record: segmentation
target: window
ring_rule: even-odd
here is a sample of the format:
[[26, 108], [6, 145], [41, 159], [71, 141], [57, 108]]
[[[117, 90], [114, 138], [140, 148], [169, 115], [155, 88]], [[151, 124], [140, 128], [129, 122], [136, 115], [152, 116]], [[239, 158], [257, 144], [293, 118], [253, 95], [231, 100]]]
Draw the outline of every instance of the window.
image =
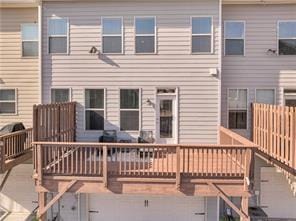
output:
[[88, 130], [104, 130], [104, 108], [105, 104], [104, 99], [105, 96], [104, 89], [86, 89], [85, 92], [85, 129]]
[[122, 53], [123, 42], [122, 39], [122, 19], [120, 18], [102, 18], [102, 52], [105, 53]]
[[272, 106], [275, 102], [275, 90], [273, 89], [256, 89], [256, 103], [271, 104]]
[[212, 51], [212, 31], [213, 33], [212, 24], [212, 18], [210, 17], [193, 17], [192, 20], [192, 53], [211, 53]]
[[51, 18], [53, 19], [49, 19], [48, 26], [48, 35], [49, 35], [48, 39], [49, 49], [49, 53], [57, 54], [62, 53], [68, 53], [68, 21], [67, 19], [57, 18]]
[[296, 90], [290, 89], [285, 89], [284, 92], [285, 105], [291, 107], [296, 107]]
[[226, 21], [225, 24], [224, 28], [225, 48], [225, 55], [244, 55], [245, 39], [245, 23], [242, 21]]
[[155, 29], [156, 31], [155, 22], [155, 18], [153, 17], [136, 17], [135, 20], [135, 26], [136, 40], [135, 44], [136, 44], [135, 48], [135, 52], [138, 53], [155, 53], [155, 44], [156, 38]]
[[34, 57], [38, 56], [38, 25], [36, 24], [22, 24], [21, 27], [22, 45], [22, 56], [25, 57]]
[[279, 55], [296, 55], [296, 21], [280, 21], [278, 25], [278, 47]]
[[134, 131], [139, 130], [139, 99], [140, 101], [139, 94], [139, 89], [121, 89], [120, 92], [120, 130], [130, 130]]
[[14, 89], [0, 89], [0, 114], [16, 114], [16, 90]]
[[65, 102], [69, 102], [70, 100], [70, 89], [69, 89], [56, 88], [51, 90], [51, 102], [54, 103]]
[[228, 94], [228, 125], [230, 129], [247, 129], [247, 89], [229, 89]]

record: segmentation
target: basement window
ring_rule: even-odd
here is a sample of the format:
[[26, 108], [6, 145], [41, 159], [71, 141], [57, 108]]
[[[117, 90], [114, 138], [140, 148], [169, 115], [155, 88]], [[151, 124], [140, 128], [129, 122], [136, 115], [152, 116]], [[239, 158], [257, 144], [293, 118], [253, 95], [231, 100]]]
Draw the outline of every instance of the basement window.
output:
[[280, 21], [278, 24], [278, 47], [279, 55], [296, 55], [296, 21]]
[[123, 36], [122, 23], [122, 19], [120, 18], [102, 18], [102, 52], [104, 53], [108, 53], [112, 54], [115, 53], [121, 54], [123, 50], [122, 51], [123, 45], [123, 41], [122, 34]]
[[247, 129], [247, 108], [247, 89], [229, 89], [228, 92], [228, 127], [231, 129]]
[[50, 18], [48, 24], [48, 49], [49, 53], [54, 54], [64, 54], [68, 53], [68, 27], [69, 29], [68, 19], [60, 18]]
[[22, 46], [22, 57], [37, 57], [38, 55], [38, 25], [33, 23], [31, 24], [22, 24], [21, 27]]
[[224, 54], [227, 55], [244, 55], [245, 51], [245, 22], [243, 21], [225, 21], [224, 28]]
[[136, 35], [135, 44], [135, 53], [139, 54], [143, 53], [144, 54], [154, 54], [156, 50], [155, 51], [156, 39], [156, 25], [155, 18], [153, 17], [136, 17], [135, 20], [135, 31]]
[[52, 103], [69, 102], [70, 100], [70, 89], [66, 88], [55, 88], [51, 89], [51, 101]]
[[85, 129], [88, 130], [104, 130], [104, 126], [105, 108], [105, 93], [104, 89], [85, 89]]
[[139, 106], [140, 100], [139, 89], [121, 89], [120, 92], [120, 130], [123, 131], [138, 131], [139, 129], [139, 125], [140, 119], [139, 121], [140, 115]]
[[16, 89], [0, 89], [0, 114], [6, 115], [7, 114], [16, 114], [16, 107], [17, 103], [16, 98]]
[[211, 53], [212, 51], [213, 31], [212, 18], [210, 17], [192, 17], [192, 22], [191, 20], [192, 26], [192, 53]]

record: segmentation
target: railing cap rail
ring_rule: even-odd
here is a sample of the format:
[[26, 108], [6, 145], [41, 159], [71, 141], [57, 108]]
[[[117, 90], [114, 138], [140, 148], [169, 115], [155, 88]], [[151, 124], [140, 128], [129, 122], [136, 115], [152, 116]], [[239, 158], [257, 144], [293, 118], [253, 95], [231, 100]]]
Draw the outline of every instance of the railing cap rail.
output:
[[21, 134], [26, 133], [29, 131], [31, 131], [34, 129], [32, 128], [28, 128], [26, 129], [10, 133], [0, 136], [0, 139], [6, 138]]

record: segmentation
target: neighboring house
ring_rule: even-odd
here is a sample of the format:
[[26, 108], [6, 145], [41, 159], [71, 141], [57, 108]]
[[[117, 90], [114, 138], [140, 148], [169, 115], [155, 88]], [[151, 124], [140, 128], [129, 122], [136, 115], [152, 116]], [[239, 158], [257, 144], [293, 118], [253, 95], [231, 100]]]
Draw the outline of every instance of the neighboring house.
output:
[[[173, 0], [152, 1], [97, 1], [45, 0], [38, 6], [32, 1], [1, 2], [0, 15], [1, 20], [0, 27], [0, 126], [13, 121], [23, 121], [27, 127], [32, 126], [32, 105], [38, 103], [51, 103], [69, 101], [77, 101], [77, 142], [97, 142], [104, 130], [116, 130], [120, 142], [133, 142], [138, 138], [140, 131], [151, 131], [157, 144], [208, 144], [219, 143], [218, 125], [225, 126], [250, 139], [252, 132], [251, 103], [255, 102], [295, 106], [296, 94], [296, 5], [293, 1], [269, 0], [264, 1], [214, 0], [177, 1]], [[219, 220], [219, 214], [225, 214], [226, 208], [218, 196], [156, 196], [83, 193], [66, 193], [47, 213], [48, 218], [60, 217], [64, 220], [132, 220], [138, 217], [147, 217], [151, 220]], [[276, 218], [295, 218], [296, 200], [285, 177], [270, 164], [255, 156], [254, 192], [249, 205], [262, 207], [268, 216]], [[29, 195], [14, 199], [13, 192], [10, 188], [4, 188], [0, 206], [13, 212], [30, 212], [34, 207], [34, 203], [29, 203], [28, 199], [37, 200], [31, 181], [26, 182]], [[5, 185], [18, 186], [20, 180], [12, 175]], [[31, 176], [29, 165], [23, 166], [25, 177]], [[47, 200], [54, 199], [56, 193], [50, 193]], [[13, 171], [17, 174], [22, 170], [21, 165]], [[232, 197], [233, 203], [240, 200], [236, 197]], [[7, 208], [10, 199], [13, 206]]]

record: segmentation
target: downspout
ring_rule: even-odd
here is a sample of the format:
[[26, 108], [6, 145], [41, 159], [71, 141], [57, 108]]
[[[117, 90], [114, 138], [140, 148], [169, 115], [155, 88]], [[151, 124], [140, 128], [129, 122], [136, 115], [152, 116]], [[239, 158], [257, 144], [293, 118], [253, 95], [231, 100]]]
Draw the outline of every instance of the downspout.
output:
[[221, 87], [222, 81], [222, 0], [219, 0], [219, 38], [218, 42], [219, 46], [218, 59], [218, 101], [219, 99], [218, 108], [218, 122], [217, 126], [218, 136], [218, 142], [220, 145], [220, 134], [221, 116], [222, 97], [222, 85]]
[[43, 22], [42, 15], [43, 17], [42, 10], [42, 0], [40, 0], [38, 4], [38, 38], [39, 42], [38, 47], [38, 67], [39, 71], [38, 75], [39, 93], [39, 102], [41, 105], [43, 100], [42, 93], [42, 20]]

